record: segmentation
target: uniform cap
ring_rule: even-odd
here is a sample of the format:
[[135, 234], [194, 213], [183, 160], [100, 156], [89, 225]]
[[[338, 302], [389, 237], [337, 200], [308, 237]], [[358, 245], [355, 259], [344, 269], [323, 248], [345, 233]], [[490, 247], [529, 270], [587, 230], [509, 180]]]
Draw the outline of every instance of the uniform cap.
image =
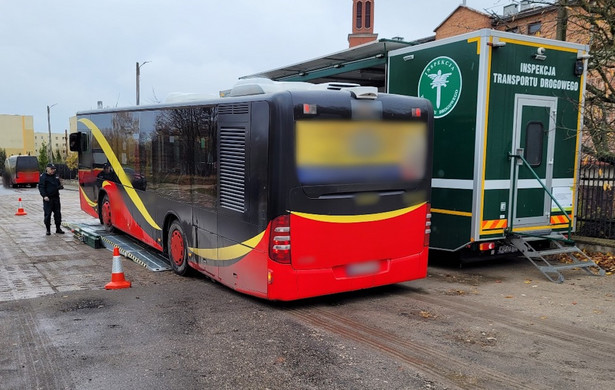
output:
[[56, 167], [53, 163], [49, 163], [45, 166], [48, 168], [52, 168], [55, 169]]

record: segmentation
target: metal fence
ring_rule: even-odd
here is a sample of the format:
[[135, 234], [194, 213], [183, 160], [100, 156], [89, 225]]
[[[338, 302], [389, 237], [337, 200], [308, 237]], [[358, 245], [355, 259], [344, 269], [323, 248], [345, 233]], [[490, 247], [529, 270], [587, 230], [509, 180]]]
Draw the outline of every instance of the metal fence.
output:
[[576, 222], [576, 230], [577, 234], [589, 237], [606, 238], [611, 239], [615, 238], [615, 167], [608, 163], [601, 162], [592, 158], [586, 157], [582, 161], [579, 178], [579, 185]]

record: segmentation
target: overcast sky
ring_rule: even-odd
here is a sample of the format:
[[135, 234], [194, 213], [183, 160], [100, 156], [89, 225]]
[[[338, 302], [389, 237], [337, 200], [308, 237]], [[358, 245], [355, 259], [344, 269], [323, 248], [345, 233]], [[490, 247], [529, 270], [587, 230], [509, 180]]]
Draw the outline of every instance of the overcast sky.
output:
[[[106, 107], [134, 106], [136, 100], [136, 62], [150, 61], [141, 67], [141, 105], [164, 101], [172, 92], [212, 93], [230, 88], [240, 77], [312, 59], [348, 48], [347, 36], [351, 31], [352, 0], [93, 0], [0, 0], [0, 114], [33, 115], [35, 132], [47, 132], [47, 105], [51, 106], [51, 132], [61, 133], [69, 127], [69, 118], [79, 111], [96, 108], [98, 100]], [[401, 37], [409, 41], [433, 35], [433, 31], [463, 0], [375, 0], [374, 32], [381, 38]], [[504, 6], [513, 0], [466, 0], [467, 6], [483, 11], [493, 11], [501, 15]]]

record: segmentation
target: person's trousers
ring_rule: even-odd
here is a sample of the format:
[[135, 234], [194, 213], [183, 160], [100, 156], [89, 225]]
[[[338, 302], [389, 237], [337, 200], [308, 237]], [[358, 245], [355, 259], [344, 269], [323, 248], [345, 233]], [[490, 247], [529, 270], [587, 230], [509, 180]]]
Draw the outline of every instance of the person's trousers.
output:
[[49, 228], [51, 224], [51, 214], [53, 213], [54, 217], [54, 221], [56, 226], [60, 226], [62, 220], [61, 217], [61, 212], [60, 197], [50, 197], [48, 201], [43, 201], [44, 215], [44, 220], [45, 226]]

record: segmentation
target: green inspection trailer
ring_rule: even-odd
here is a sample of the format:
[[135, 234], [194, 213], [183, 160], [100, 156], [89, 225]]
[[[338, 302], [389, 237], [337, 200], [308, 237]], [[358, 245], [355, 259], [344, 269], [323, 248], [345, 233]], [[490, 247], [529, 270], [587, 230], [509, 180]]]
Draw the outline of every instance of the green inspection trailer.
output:
[[432, 184], [432, 223], [430, 245], [434, 249], [457, 252], [462, 256], [495, 255], [523, 249], [530, 237], [551, 238], [566, 242], [566, 237], [555, 233], [569, 234], [574, 224], [579, 166], [580, 141], [588, 48], [584, 45], [486, 29], [397, 50], [389, 52], [387, 92], [424, 97], [432, 101], [435, 118], [433, 179]]

